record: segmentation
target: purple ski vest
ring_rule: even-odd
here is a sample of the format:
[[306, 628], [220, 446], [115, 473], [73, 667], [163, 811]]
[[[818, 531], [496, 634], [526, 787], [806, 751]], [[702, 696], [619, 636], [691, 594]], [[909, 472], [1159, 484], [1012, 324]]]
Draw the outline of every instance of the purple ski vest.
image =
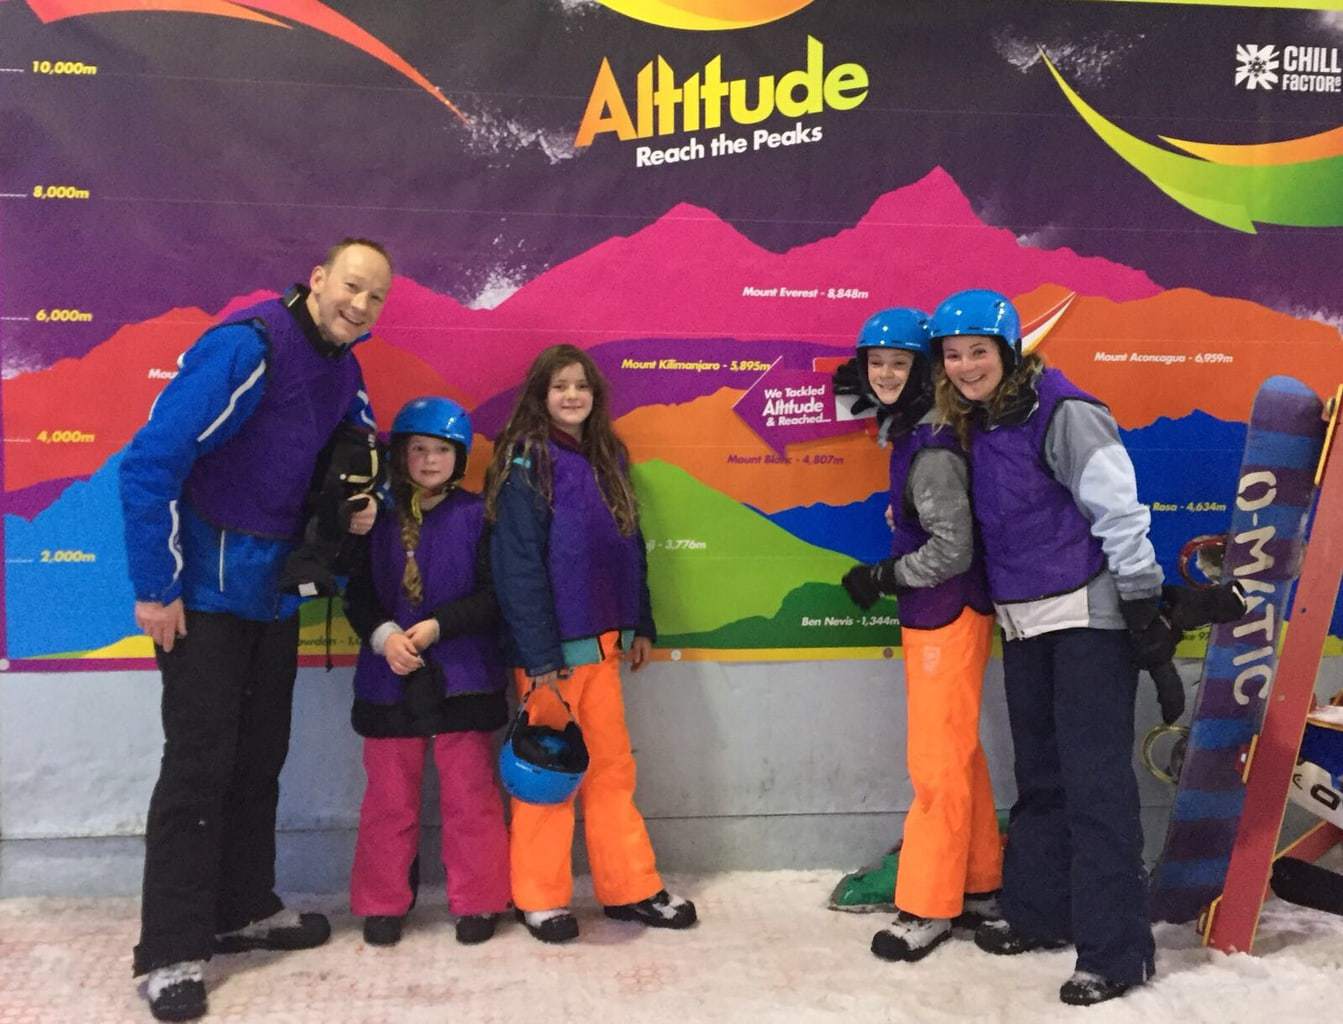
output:
[[976, 519], [980, 527], [992, 600], [999, 603], [1023, 602], [1069, 593], [1089, 583], [1104, 567], [1103, 550], [1070, 491], [1050, 474], [1044, 458], [1044, 444], [1053, 414], [1061, 401], [1075, 399], [1102, 404], [1072, 384], [1056, 369], [1046, 368], [1037, 383], [1038, 405], [1024, 424], [985, 430], [975, 427], [971, 441], [971, 491]]
[[583, 454], [548, 440], [553, 476], [553, 497], [547, 561], [557, 625], [562, 642], [592, 637], [613, 629], [635, 629], [639, 624], [643, 578], [641, 542], [639, 535], [621, 536], [615, 519], [603, 498], [593, 467]]
[[[930, 587], [899, 589], [897, 593], [901, 625], [918, 629], [936, 629], [953, 622], [967, 605], [980, 613], [992, 612], [979, 544], [976, 538], [971, 564], [967, 571]], [[890, 465], [890, 502], [894, 522], [891, 556], [898, 558], [918, 550], [930, 539], [930, 534], [923, 529], [916, 517], [906, 514], [904, 496], [907, 481], [914, 459], [921, 450], [933, 448], [947, 449], [961, 454], [954, 432], [946, 428], [936, 431], [930, 424], [920, 423], [913, 430], [893, 438]]]
[[[447, 602], [468, 596], [476, 590], [476, 554], [484, 526], [484, 503], [478, 495], [456, 489], [424, 516], [415, 555], [423, 583], [423, 600], [414, 606], [401, 585], [406, 562], [397, 510], [389, 508], [379, 515], [369, 538], [374, 591], [383, 610], [403, 628], [430, 616], [434, 609]], [[444, 672], [446, 696], [502, 691], [506, 683], [496, 637], [493, 632], [443, 638], [424, 653]], [[354, 681], [356, 697], [377, 704], [398, 704], [403, 698], [404, 677], [395, 675], [385, 659], [365, 644], [359, 652]]]
[[277, 539], [295, 539], [301, 532], [305, 497], [318, 455], [345, 415], [357, 391], [360, 375], [358, 362], [348, 349], [335, 357], [324, 356], [316, 350], [288, 309], [278, 300], [270, 300], [240, 311], [231, 323], [259, 322], [268, 341], [262, 400], [237, 434], [221, 447], [196, 461], [185, 483], [183, 497], [199, 515], [216, 527]]

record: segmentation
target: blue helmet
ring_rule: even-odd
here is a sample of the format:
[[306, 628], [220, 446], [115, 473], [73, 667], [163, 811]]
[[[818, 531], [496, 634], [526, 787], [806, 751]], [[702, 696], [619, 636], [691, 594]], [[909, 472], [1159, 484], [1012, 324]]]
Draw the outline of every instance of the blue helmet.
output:
[[881, 348], [905, 350], [920, 355], [927, 355], [929, 351], [929, 329], [927, 313], [911, 307], [893, 307], [878, 311], [863, 324], [858, 336], [857, 349]]
[[435, 396], [425, 396], [413, 399], [404, 405], [395, 418], [391, 430], [391, 436], [415, 434], [443, 439], [455, 443], [461, 447], [462, 461], [470, 451], [473, 435], [470, 419], [467, 413], [458, 403], [446, 398]]
[[562, 730], [530, 724], [525, 704], [508, 730], [498, 756], [500, 778], [507, 792], [513, 797], [526, 803], [546, 805], [562, 803], [577, 789], [588, 767], [589, 756], [578, 725], [572, 718]]
[[990, 336], [999, 338], [1014, 360], [1022, 355], [1020, 318], [1012, 302], [1003, 294], [989, 289], [969, 289], [952, 294], [942, 301], [932, 315], [930, 322], [931, 338], [935, 341], [943, 337], [965, 335]]

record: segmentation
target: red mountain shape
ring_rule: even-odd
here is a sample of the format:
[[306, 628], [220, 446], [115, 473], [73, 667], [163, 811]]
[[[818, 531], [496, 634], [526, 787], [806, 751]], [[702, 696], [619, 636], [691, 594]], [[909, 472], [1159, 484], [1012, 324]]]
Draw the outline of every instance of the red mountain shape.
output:
[[108, 339], [78, 359], [64, 359], [42, 370], [24, 374], [3, 382], [4, 464], [5, 489], [12, 492], [46, 480], [86, 476], [97, 470], [145, 422], [154, 399], [177, 370], [178, 355], [215, 319], [199, 308], [174, 309], [145, 322], [123, 326]]
[[[44, 369], [4, 381], [4, 489], [13, 492], [43, 481], [85, 477], [97, 470], [112, 454], [125, 445], [145, 421], [155, 398], [176, 372], [178, 358], [207, 327], [273, 293], [258, 293], [232, 300], [216, 317], [196, 308], [176, 309], [143, 323], [127, 325], [79, 359], [64, 359]], [[464, 396], [449, 386], [438, 371], [413, 354], [398, 349], [376, 337], [358, 346], [358, 354], [375, 412], [384, 428], [404, 402], [423, 394], [445, 395], [467, 404]]]

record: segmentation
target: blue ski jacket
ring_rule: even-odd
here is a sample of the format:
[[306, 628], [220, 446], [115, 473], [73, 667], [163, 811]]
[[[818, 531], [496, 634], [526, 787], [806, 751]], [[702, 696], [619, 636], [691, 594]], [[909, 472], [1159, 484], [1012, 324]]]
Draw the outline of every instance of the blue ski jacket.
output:
[[[152, 406], [149, 419], [131, 441], [119, 469], [129, 570], [136, 599], [169, 603], [180, 597], [191, 610], [230, 613], [246, 619], [263, 621], [286, 618], [298, 611], [299, 597], [278, 592], [275, 583], [294, 542], [216, 527], [200, 516], [182, 497], [183, 485], [196, 462], [234, 438], [260, 404], [266, 385], [267, 338], [254, 322], [236, 322], [210, 329], [179, 359], [179, 371]], [[344, 418], [370, 428], [375, 425], [362, 375]], [[324, 346], [301, 300], [286, 303], [310, 341]]]

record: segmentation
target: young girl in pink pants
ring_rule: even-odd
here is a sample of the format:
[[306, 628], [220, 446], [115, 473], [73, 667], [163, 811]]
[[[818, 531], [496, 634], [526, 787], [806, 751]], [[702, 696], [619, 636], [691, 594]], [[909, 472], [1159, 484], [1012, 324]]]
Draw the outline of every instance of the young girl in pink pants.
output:
[[396, 944], [414, 897], [410, 875], [418, 847], [421, 786], [426, 752], [431, 750], [439, 774], [443, 861], [447, 874], [447, 895], [459, 942], [474, 943], [489, 939], [510, 899], [508, 839], [495, 777], [490, 734], [506, 722], [505, 681], [495, 637], [498, 610], [490, 580], [481, 498], [458, 488], [473, 435], [465, 410], [447, 398], [429, 397], [408, 402], [393, 422], [391, 462], [392, 514], [381, 515], [370, 536], [366, 563], [353, 572], [346, 596], [347, 617], [363, 641], [355, 676], [354, 729], [365, 738], [363, 759], [367, 777], [351, 883], [351, 910], [364, 918], [364, 941], [379, 945]]

